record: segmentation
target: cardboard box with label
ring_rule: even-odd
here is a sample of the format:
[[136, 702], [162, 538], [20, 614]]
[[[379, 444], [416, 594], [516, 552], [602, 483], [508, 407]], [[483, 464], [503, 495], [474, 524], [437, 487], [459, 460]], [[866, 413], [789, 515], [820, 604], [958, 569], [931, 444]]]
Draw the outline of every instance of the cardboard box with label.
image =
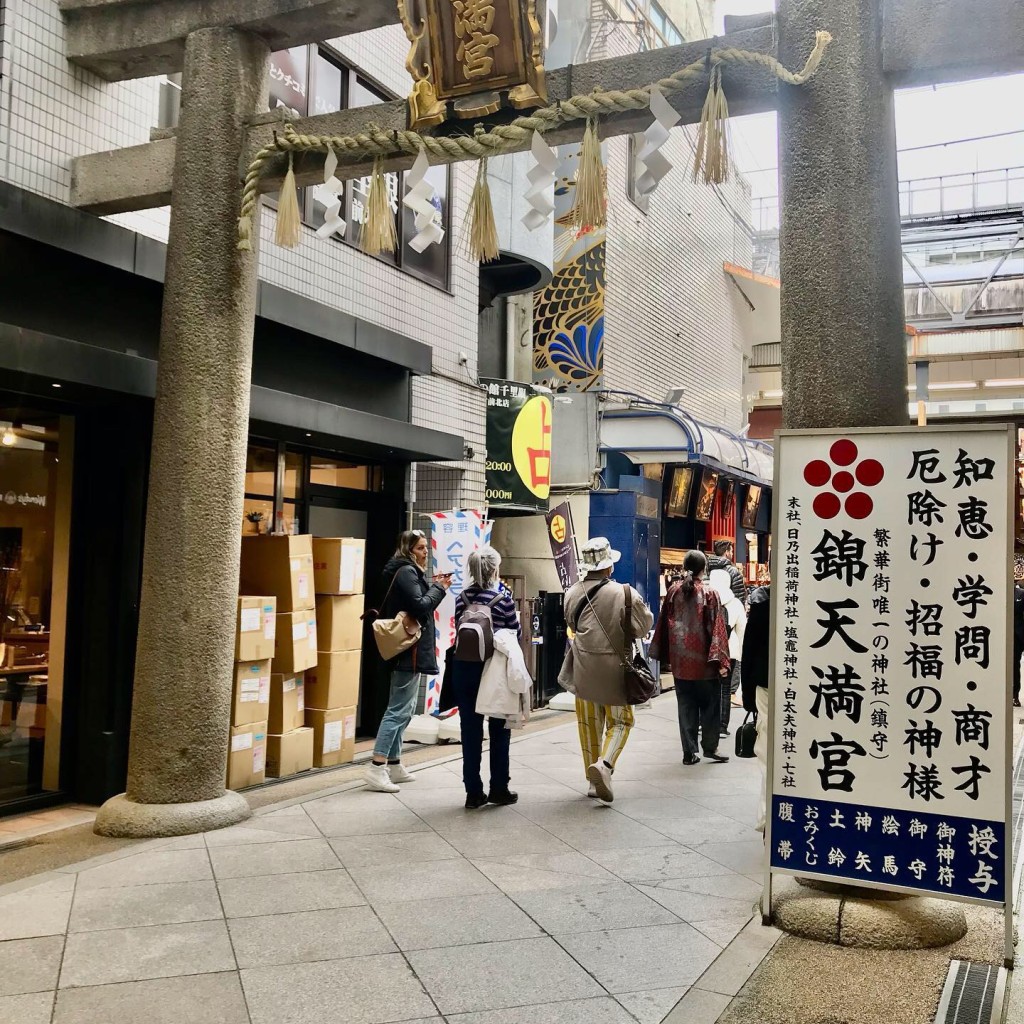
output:
[[277, 614], [315, 608], [313, 568], [312, 539], [309, 535], [261, 536], [243, 536], [241, 545], [240, 592], [244, 595], [272, 594], [276, 596]]
[[318, 652], [316, 666], [307, 671], [305, 678], [305, 700], [308, 706], [318, 708], [333, 708], [357, 705], [359, 697], [361, 652], [357, 650], [348, 652]]
[[364, 593], [365, 540], [352, 538], [314, 538], [312, 544], [315, 586], [316, 593], [328, 595], [347, 595]]
[[318, 595], [316, 599], [316, 610], [319, 648], [322, 651], [349, 651], [361, 649], [363, 645], [363, 616], [366, 598], [362, 595]]
[[278, 614], [273, 670], [274, 674], [294, 675], [316, 665], [318, 636], [315, 609]]
[[267, 742], [266, 721], [234, 727], [230, 729], [227, 774], [227, 789], [237, 790], [261, 784], [265, 781]]
[[304, 726], [305, 693], [303, 673], [289, 675], [273, 674], [270, 680], [270, 699], [268, 719], [268, 730], [271, 735], [287, 733]]
[[325, 710], [306, 708], [306, 724], [314, 730], [313, 763], [315, 767], [327, 767], [349, 763], [354, 760], [355, 748], [356, 708], [352, 706], [343, 708]]
[[312, 728], [302, 727], [281, 735], [267, 734], [267, 758], [266, 775], [272, 778], [285, 778], [309, 769], [313, 766], [314, 744], [314, 732]]
[[271, 670], [270, 659], [236, 663], [235, 668], [231, 724], [235, 726], [247, 725], [267, 721], [270, 702]]
[[252, 662], [273, 658], [277, 615], [276, 598], [269, 596], [242, 596], [238, 602], [238, 616], [236, 624], [236, 637], [235, 660], [239, 662]]

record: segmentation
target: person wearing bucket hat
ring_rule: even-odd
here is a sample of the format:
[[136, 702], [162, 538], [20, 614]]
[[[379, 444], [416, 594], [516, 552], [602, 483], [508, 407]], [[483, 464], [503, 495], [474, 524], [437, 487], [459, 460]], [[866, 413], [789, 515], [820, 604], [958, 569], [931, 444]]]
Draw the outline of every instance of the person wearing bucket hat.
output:
[[651, 628], [653, 617], [640, 595], [628, 585], [614, 583], [611, 578], [614, 567], [621, 557], [606, 538], [598, 537], [586, 542], [580, 554], [585, 577], [565, 594], [565, 620], [572, 633], [572, 640], [558, 682], [576, 697], [576, 711], [586, 776], [590, 784], [589, 796], [609, 802], [613, 799], [611, 776], [634, 723], [634, 712], [627, 699], [623, 670], [625, 631], [626, 594], [628, 588], [631, 607], [631, 632], [634, 637], [643, 637]]

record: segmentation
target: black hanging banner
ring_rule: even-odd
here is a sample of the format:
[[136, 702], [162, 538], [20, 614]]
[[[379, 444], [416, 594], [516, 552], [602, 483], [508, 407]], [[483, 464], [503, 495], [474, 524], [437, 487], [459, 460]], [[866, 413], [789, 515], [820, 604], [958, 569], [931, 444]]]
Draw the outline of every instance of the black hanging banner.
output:
[[485, 497], [491, 508], [506, 508], [547, 512], [551, 475], [552, 399], [530, 385], [505, 380], [482, 378], [481, 382], [487, 393], [487, 412], [486, 421], [487, 453], [485, 487]]
[[570, 506], [568, 502], [564, 502], [547, 513], [546, 518], [549, 542], [563, 591], [567, 591], [572, 586], [579, 581], [579, 575], [576, 543]]

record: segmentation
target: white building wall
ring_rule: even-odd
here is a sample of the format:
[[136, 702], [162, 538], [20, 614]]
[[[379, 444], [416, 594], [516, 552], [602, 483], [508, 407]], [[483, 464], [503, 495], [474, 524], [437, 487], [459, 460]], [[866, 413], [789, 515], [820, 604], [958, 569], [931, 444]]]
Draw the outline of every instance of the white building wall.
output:
[[[260, 279], [432, 346], [434, 374], [413, 380], [412, 422], [461, 434], [475, 450], [475, 459], [457, 466], [463, 504], [482, 501], [484, 453], [484, 398], [476, 386], [478, 265], [462, 254], [463, 227], [476, 165], [462, 164], [452, 170], [451, 291], [442, 291], [336, 240], [318, 241], [307, 228], [299, 250], [283, 250], [273, 243], [275, 212], [265, 207], [261, 223]], [[5, 18], [0, 65], [0, 179], [58, 202], [68, 203], [73, 157], [145, 143], [157, 121], [160, 78], [110, 83], [67, 63], [63, 24], [57, 0], [0, 0]], [[397, 95], [406, 93], [410, 82], [404, 64], [408, 45], [400, 25], [333, 41], [334, 48], [348, 61]], [[122, 225], [166, 242], [169, 211], [152, 210], [109, 218]]]

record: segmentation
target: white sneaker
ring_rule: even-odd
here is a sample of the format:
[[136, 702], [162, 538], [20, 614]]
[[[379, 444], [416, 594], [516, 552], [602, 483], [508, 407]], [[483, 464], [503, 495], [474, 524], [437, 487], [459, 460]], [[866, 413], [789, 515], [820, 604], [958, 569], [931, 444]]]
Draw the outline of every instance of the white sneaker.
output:
[[589, 789], [588, 787], [587, 797], [596, 799], [598, 796], [596, 788], [593, 784], [590, 784]]
[[406, 770], [403, 765], [399, 764], [393, 764], [388, 766], [390, 781], [395, 784], [408, 783], [416, 781], [415, 776]]
[[594, 788], [598, 799], [608, 803], [612, 802], [614, 798], [611, 783], [611, 769], [600, 759], [587, 769], [587, 778]]
[[364, 780], [369, 790], [388, 793], [395, 793], [399, 792], [399, 786], [392, 781], [389, 775], [388, 766], [372, 764], [364, 772]]

